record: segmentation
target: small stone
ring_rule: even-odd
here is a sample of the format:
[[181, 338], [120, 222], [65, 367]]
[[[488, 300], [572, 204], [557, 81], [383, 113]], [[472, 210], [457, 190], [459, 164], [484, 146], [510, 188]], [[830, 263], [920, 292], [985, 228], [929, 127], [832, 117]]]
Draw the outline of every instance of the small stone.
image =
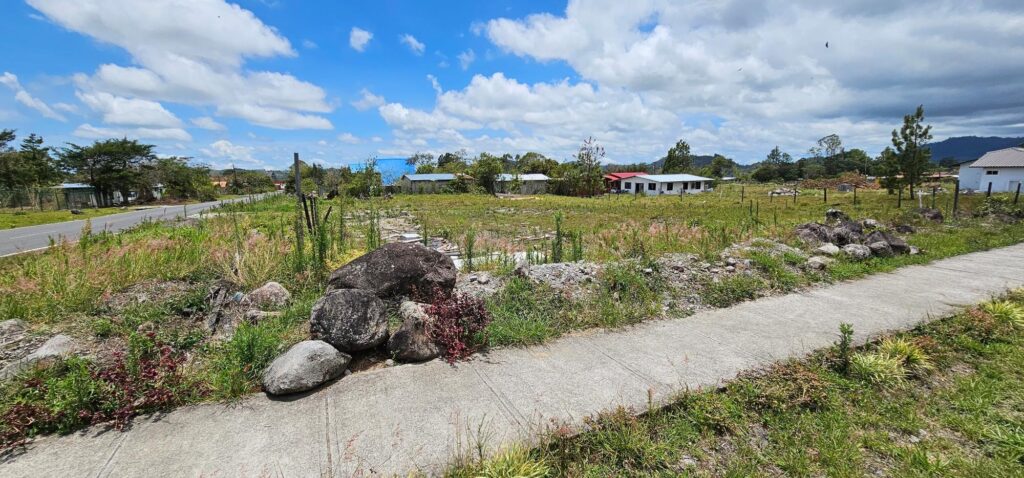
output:
[[264, 321], [271, 318], [278, 317], [282, 315], [282, 313], [277, 311], [271, 312], [254, 309], [246, 311], [244, 317], [245, 321], [255, 325]]
[[14, 376], [40, 363], [48, 363], [58, 358], [70, 356], [76, 348], [76, 344], [72, 338], [66, 335], [61, 334], [50, 338], [32, 353], [8, 365], [0, 371], [0, 380], [5, 380]]
[[909, 246], [909, 249], [908, 254], [911, 255], [915, 255], [920, 254], [920, 250], [918, 247], [914, 246]]
[[883, 241], [876, 241], [868, 244], [869, 249], [871, 249], [873, 255], [880, 257], [889, 257], [895, 254], [894, 253], [892, 247], [887, 243]]
[[734, 266], [730, 265], [724, 268], [725, 271], [730, 273], [735, 272], [736, 268]]
[[819, 271], [824, 270], [831, 264], [835, 261], [829, 257], [819, 256], [813, 256], [805, 262], [805, 267], [811, 270], [815, 270]]
[[387, 367], [392, 367], [396, 365], [396, 364], [395, 360], [391, 359], [387, 359], [386, 361], [385, 359], [384, 365]]
[[256, 289], [249, 293], [245, 298], [245, 303], [258, 307], [265, 308], [281, 308], [286, 306], [292, 295], [279, 283], [271, 281]]
[[307, 340], [296, 344], [283, 354], [275, 359], [262, 375], [262, 383], [265, 391], [270, 394], [277, 395], [295, 393], [310, 390], [326, 382], [342, 375], [351, 359], [348, 355], [340, 352], [329, 344], [318, 340]]
[[470, 275], [467, 279], [471, 282], [476, 282], [478, 281], [478, 277], [475, 275]]
[[79, 215], [83, 214], [83, 211], [79, 209], [71, 209], [70, 212], [73, 215]]
[[0, 322], [0, 337], [5, 337], [18, 334], [24, 332], [27, 328], [26, 324], [24, 321], [17, 319], [11, 319]]
[[649, 275], [653, 273], [653, 269], [651, 268], [645, 268], [641, 271], [645, 274]]
[[404, 320], [399, 328], [390, 338], [387, 345], [387, 349], [390, 355], [401, 362], [417, 362], [430, 360], [439, 356], [441, 352], [440, 348], [429, 336], [426, 329], [426, 325], [430, 319], [422, 304], [406, 301], [399, 306], [399, 316]]
[[842, 251], [853, 259], [858, 260], [862, 260], [866, 259], [870, 257], [872, 253], [871, 249], [866, 246], [859, 244], [849, 244], [842, 247]]
[[489, 276], [484, 275], [476, 278], [476, 282], [479, 284], [484, 285], [489, 284], [491, 280]]
[[868, 219], [863, 219], [862, 224], [865, 229], [875, 229], [881, 226], [880, 225], [880, 224], [877, 220], [869, 218]]
[[819, 247], [814, 250], [815, 253], [820, 254], [827, 256], [833, 256], [838, 255], [841, 251], [839, 247], [832, 243], [825, 243]]
[[906, 224], [895, 225], [894, 230], [897, 232], [903, 234], [911, 234], [916, 232], [916, 227], [915, 229], [912, 225]]

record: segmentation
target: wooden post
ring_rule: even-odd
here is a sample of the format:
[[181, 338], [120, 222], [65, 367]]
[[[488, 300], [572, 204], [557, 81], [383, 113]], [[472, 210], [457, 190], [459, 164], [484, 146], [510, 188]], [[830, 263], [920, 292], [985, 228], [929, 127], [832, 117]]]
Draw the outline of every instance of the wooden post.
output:
[[827, 187], [826, 187], [824, 188], [823, 189], [823, 203], [827, 203]]
[[990, 181], [988, 184], [987, 190], [986, 197], [991, 197], [993, 183]]
[[932, 206], [931, 204], [932, 209], [935, 209], [936, 203], [936, 201], [937, 187], [933, 186], [932, 189]]
[[898, 192], [898, 197], [897, 208], [901, 208], [902, 202], [903, 193], [902, 192], [903, 190], [901, 186]]
[[955, 187], [953, 203], [951, 215], [952, 217], [956, 217], [958, 207], [959, 197], [960, 183], [959, 179], [956, 179], [954, 187]]
[[741, 185], [741, 204], [745, 199], [745, 186], [743, 185]]
[[855, 184], [853, 187], [853, 203], [855, 207], [857, 204], [857, 188]]
[[299, 155], [296, 151], [294, 154], [294, 161], [295, 191], [297, 203], [297, 211], [295, 228], [296, 230], [296, 241], [299, 253], [300, 255], [304, 249], [303, 216], [305, 212], [303, 197], [301, 187], [301, 172]]
[[1020, 196], [1021, 188], [1021, 184], [1022, 183], [1018, 182], [1015, 194], [1013, 203], [1016, 205], [1018, 202]]

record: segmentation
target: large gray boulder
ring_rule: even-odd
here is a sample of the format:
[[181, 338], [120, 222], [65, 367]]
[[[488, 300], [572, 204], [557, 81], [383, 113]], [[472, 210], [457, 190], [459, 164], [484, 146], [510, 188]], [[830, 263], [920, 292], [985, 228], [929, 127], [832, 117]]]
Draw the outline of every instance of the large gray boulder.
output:
[[838, 209], [830, 208], [825, 212], [826, 222], [833, 224], [846, 222], [850, 222], [851, 218], [847, 214], [842, 211]]
[[837, 225], [831, 229], [829, 236], [831, 242], [839, 246], [843, 246], [849, 244], [860, 243], [863, 239], [863, 227], [858, 223], [851, 221], [845, 221]]
[[834, 244], [830, 243], [825, 243], [813, 251], [818, 254], [822, 254], [828, 256], [834, 256], [838, 255], [841, 251], [839, 247]]
[[796, 226], [794, 231], [797, 237], [803, 242], [810, 245], [814, 245], [824, 243], [831, 242], [831, 227], [818, 223], [806, 223]]
[[894, 251], [889, 244], [883, 241], [876, 241], [868, 244], [869, 249], [871, 249], [873, 255], [880, 257], [889, 257], [894, 255]]
[[870, 244], [877, 242], [883, 242], [889, 245], [893, 252], [897, 254], [905, 254], [910, 252], [910, 246], [902, 239], [897, 236], [887, 232], [879, 230], [870, 232], [864, 240], [865, 243]]
[[425, 311], [423, 305], [409, 301], [405, 301], [400, 306], [399, 313], [403, 320], [402, 325], [390, 338], [387, 345], [388, 353], [396, 360], [403, 362], [419, 362], [434, 359], [440, 355], [442, 349], [428, 336], [427, 327], [429, 316]]
[[247, 305], [262, 308], [271, 308], [278, 309], [284, 307], [291, 298], [291, 294], [281, 284], [271, 281], [252, 291], [242, 300]]
[[352, 289], [341, 289], [327, 292], [312, 308], [310, 326], [311, 338], [322, 340], [347, 353], [361, 351], [375, 347], [385, 342], [388, 337], [388, 323], [385, 303], [379, 298], [368, 291]]
[[343, 374], [350, 361], [351, 357], [339, 351], [326, 342], [315, 340], [308, 340], [296, 344], [274, 360], [262, 375], [262, 382], [264, 390], [269, 394], [278, 395], [302, 392], [312, 389]]
[[813, 256], [806, 261], [804, 265], [808, 270], [812, 270], [821, 271], [825, 270], [831, 264], [835, 262], [835, 260], [831, 258], [822, 256]]
[[944, 219], [942, 212], [936, 208], [929, 208], [925, 207], [923, 208], [917, 208], [914, 212], [918, 215], [927, 220], [937, 223], [942, 223]]
[[859, 244], [849, 244], [842, 247], [842, 251], [851, 258], [857, 260], [863, 260], [871, 257], [872, 253], [871, 249], [866, 246]]
[[50, 338], [37, 349], [30, 354], [20, 359], [9, 364], [0, 371], [0, 380], [6, 380], [39, 364], [45, 364], [53, 361], [59, 358], [64, 358], [70, 356], [76, 349], [75, 341], [71, 337], [61, 334]]
[[328, 280], [328, 290], [347, 289], [359, 289], [369, 291], [379, 297], [386, 298], [411, 295], [415, 292], [430, 294], [436, 289], [447, 292], [454, 288], [457, 274], [457, 269], [449, 256], [418, 243], [390, 243], [360, 257], [333, 272]]

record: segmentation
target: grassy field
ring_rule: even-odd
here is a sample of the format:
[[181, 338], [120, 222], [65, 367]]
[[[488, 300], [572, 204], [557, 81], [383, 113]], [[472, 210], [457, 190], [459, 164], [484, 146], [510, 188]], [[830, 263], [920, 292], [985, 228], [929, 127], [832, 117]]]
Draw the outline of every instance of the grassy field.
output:
[[6, 209], [0, 210], [0, 229], [7, 229], [53, 223], [93, 218], [124, 212], [124, 209], [116, 208], [88, 208], [82, 210], [82, 214], [76, 215], [67, 210], [49, 211]]
[[[898, 210], [895, 197], [880, 191], [860, 191], [854, 207], [851, 194], [830, 194], [828, 203], [812, 194], [769, 200], [766, 187], [743, 187], [727, 187], [710, 194], [684, 197], [631, 197], [573, 198], [549, 196], [505, 198], [477, 195], [397, 196], [391, 199], [322, 201], [321, 216], [333, 211], [319, 234], [308, 234], [301, 254], [294, 246], [295, 199], [279, 195], [256, 203], [227, 205], [216, 215], [182, 224], [145, 224], [121, 234], [87, 233], [77, 244], [61, 244], [47, 252], [0, 259], [0, 318], [25, 320], [33, 336], [72, 335], [94, 353], [73, 368], [53, 367], [5, 384], [0, 399], [0, 416], [29, 400], [43, 417], [51, 418], [10, 436], [70, 430], [101, 419], [144, 412], [205, 400], [235, 398], [258, 390], [261, 370], [286, 347], [306, 336], [310, 308], [323, 292], [327, 273], [369, 250], [385, 232], [419, 232], [444, 238], [466, 249], [470, 237], [478, 257], [531, 250], [536, 263], [551, 259], [556, 216], [568, 242], [577, 242], [583, 259], [605, 264], [591, 295], [570, 299], [548, 287], [508, 276], [511, 260], [476, 264], [507, 280], [504, 287], [485, 304], [493, 320], [475, 340], [477, 347], [535, 345], [573, 330], [596, 327], [616, 327], [650, 319], [686, 315], [663, 307], [664, 298], [673, 293], [653, 270], [662, 253], [692, 253], [712, 261], [729, 245], [761, 237], [797, 245], [791, 229], [798, 223], [822, 220], [825, 209], [838, 206], [856, 219], [870, 217], [888, 224], [914, 224], [919, 231], [906, 238], [924, 253], [857, 262], [841, 259], [823, 273], [804, 273], [797, 258], [750, 254], [756, 274], [701, 284], [699, 293], [704, 304], [716, 307], [818, 283], [844, 279], [953, 255], [1012, 244], [1024, 240], [1024, 224], [970, 216], [985, 200], [979, 196], [961, 197], [961, 216], [936, 225], [911, 215], [909, 200]], [[202, 321], [207, 290], [216, 283], [244, 293], [272, 280], [291, 290], [294, 299], [279, 315], [256, 325], [243, 324], [229, 340], [211, 339]], [[94, 391], [124, 387], [121, 383], [85, 380], [82, 375], [109, 376], [111, 368], [139, 394], [152, 393], [139, 370], [165, 359], [176, 365], [171, 370], [146, 372], [169, 375], [159, 403], [139, 401], [137, 407]], [[55, 387], [92, 386], [80, 401], [38, 391], [38, 383]], [[55, 410], [88, 412], [61, 422]], [[123, 298], [141, 294], [147, 301], [124, 304]], [[936, 205], [949, 204], [952, 198], [940, 196]], [[169, 288], [180, 293], [163, 294]]]
[[488, 461], [470, 460], [449, 470], [450, 477], [505, 476], [728, 476], [829, 476], [833, 477], [896, 476], [907, 477], [948, 476], [1020, 477], [1024, 470], [1024, 291], [1018, 291], [1006, 302], [991, 303], [851, 351], [846, 361], [841, 347], [740, 377], [722, 389], [683, 394], [667, 408], [650, 410], [638, 417], [626, 410], [615, 410], [587, 421], [586, 432], [573, 436], [568, 428], [554, 431], [537, 449], [511, 449]]

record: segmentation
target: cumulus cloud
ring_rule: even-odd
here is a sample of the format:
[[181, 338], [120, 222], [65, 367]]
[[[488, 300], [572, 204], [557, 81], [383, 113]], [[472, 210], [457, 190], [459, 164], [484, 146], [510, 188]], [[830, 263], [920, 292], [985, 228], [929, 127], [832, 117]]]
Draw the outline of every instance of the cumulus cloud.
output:
[[128, 137], [142, 139], [184, 141], [191, 141], [191, 135], [183, 129], [179, 128], [142, 127], [134, 128], [120, 128], [98, 127], [86, 123], [81, 125], [74, 130], [73, 135], [84, 138], [95, 139], [108, 139], [112, 137]]
[[213, 131], [223, 131], [227, 129], [226, 126], [216, 121], [210, 117], [197, 117], [190, 120], [193, 125], [200, 128]]
[[992, 2], [967, 6], [953, 2], [938, 2], [922, 12], [914, 2], [848, 2], [838, 6], [820, 2], [772, 0], [755, 4], [738, 0], [692, 3], [651, 0], [624, 1], [570, 1], [563, 15], [539, 14], [517, 19], [494, 19], [482, 29], [493, 43], [505, 52], [540, 62], [565, 62], [586, 81], [604, 88], [618, 88], [635, 93], [653, 107], [678, 113], [684, 124], [679, 133], [700, 138], [698, 150], [729, 152], [759, 160], [766, 148], [778, 143], [805, 151], [819, 134], [835, 132], [861, 146], [880, 148], [886, 142], [887, 132], [918, 104], [923, 103], [938, 135], [955, 133], [964, 118], [986, 118], [972, 132], [983, 135], [1006, 129], [1004, 125], [1024, 122], [1024, 96], [1015, 93], [1024, 89], [1024, 77], [1014, 72], [1024, 69], [1024, 9], [1011, 2]]
[[353, 27], [350, 32], [349, 41], [351, 48], [359, 52], [363, 52], [370, 41], [373, 37], [372, 33], [357, 27]]
[[259, 161], [252, 156], [256, 148], [242, 145], [237, 145], [227, 140], [219, 140], [210, 144], [208, 148], [201, 149], [202, 153], [213, 158], [218, 158], [245, 163], [259, 163]]
[[476, 57], [475, 53], [473, 49], [469, 49], [456, 55], [462, 69], [465, 70], [475, 61]]
[[360, 111], [365, 111], [383, 105], [385, 101], [384, 97], [376, 95], [367, 89], [363, 88], [360, 93], [360, 99], [352, 102], [351, 105]]
[[349, 144], [359, 144], [362, 140], [358, 137], [348, 132], [344, 132], [337, 137], [338, 140], [344, 143]]
[[[74, 75], [76, 87], [86, 94], [108, 93], [113, 96], [158, 102], [165, 101], [200, 106], [214, 106], [218, 115], [238, 117], [266, 127], [288, 129], [311, 127], [325, 129], [332, 127], [327, 119], [313, 113], [326, 113], [333, 110], [321, 88], [288, 74], [244, 69], [247, 58], [291, 57], [296, 54], [289, 42], [274, 29], [264, 24], [249, 11], [221, 0], [156, 0], [139, 3], [132, 0], [28, 0], [29, 4], [60, 26], [126, 50], [132, 57], [133, 66], [106, 64], [99, 66], [95, 73]], [[258, 122], [253, 121], [253, 111], [269, 113]]]
[[155, 127], [160, 128], [178, 128], [182, 125], [180, 120], [158, 102], [140, 99], [119, 97], [103, 92], [96, 92], [88, 93], [78, 92], [76, 96], [87, 106], [94, 111], [103, 115], [103, 121], [108, 124]]
[[15, 100], [23, 105], [36, 111], [44, 117], [60, 121], [66, 121], [65, 117], [56, 111], [43, 101], [33, 96], [22, 87], [16, 75], [9, 72], [4, 72], [0, 77], [0, 83], [6, 86], [15, 92]]
[[413, 35], [409, 34], [404, 34], [400, 36], [400, 42], [408, 46], [413, 53], [418, 56], [423, 54], [426, 48], [425, 44], [417, 40]]

